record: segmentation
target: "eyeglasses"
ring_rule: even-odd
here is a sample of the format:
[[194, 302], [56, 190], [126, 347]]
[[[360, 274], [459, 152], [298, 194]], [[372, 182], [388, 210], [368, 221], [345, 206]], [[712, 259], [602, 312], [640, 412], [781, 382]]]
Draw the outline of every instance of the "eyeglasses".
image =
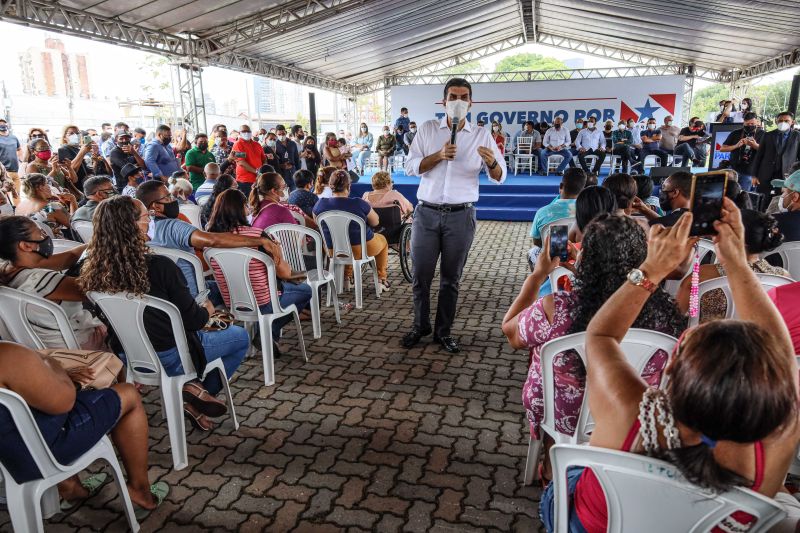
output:
[[165, 203], [168, 203], [174, 201], [175, 201], [176, 198], [170, 193], [168, 193], [168, 194], [162, 197], [155, 200], [154, 199], [154, 203], [163, 203], [162, 200], [167, 200], [169, 201]]
[[102, 193], [106, 196], [112, 195], [116, 195], [117, 193], [116, 189], [113, 187], [109, 187], [111, 188], [101, 189], [97, 190], [96, 193]]

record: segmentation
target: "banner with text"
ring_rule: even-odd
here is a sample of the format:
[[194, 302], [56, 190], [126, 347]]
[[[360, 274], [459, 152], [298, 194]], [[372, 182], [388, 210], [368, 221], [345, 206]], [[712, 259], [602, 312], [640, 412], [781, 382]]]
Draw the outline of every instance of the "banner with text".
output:
[[[610, 119], [615, 121], [632, 119], [638, 122], [654, 117], [660, 126], [667, 115], [675, 117], [676, 124], [680, 123], [684, 75], [622, 78], [584, 79], [549, 81], [486, 83], [473, 83], [473, 104], [468, 119], [474, 124], [481, 120], [487, 125], [494, 121], [500, 122], [505, 132], [513, 134], [527, 121], [552, 123], [555, 117], [561, 117], [570, 128], [576, 119], [595, 117], [601, 122]], [[435, 117], [440, 119], [445, 115], [442, 103], [443, 85], [404, 85], [391, 87], [393, 122], [397, 118], [402, 107], [408, 107], [410, 118], [420, 123]]]

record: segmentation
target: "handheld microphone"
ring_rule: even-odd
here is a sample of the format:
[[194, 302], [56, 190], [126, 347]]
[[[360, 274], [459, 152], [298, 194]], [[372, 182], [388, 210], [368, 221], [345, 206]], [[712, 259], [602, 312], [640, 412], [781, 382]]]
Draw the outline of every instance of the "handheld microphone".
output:
[[452, 121], [450, 144], [455, 145], [456, 143], [456, 137], [458, 126], [460, 122], [460, 118], [453, 118]]

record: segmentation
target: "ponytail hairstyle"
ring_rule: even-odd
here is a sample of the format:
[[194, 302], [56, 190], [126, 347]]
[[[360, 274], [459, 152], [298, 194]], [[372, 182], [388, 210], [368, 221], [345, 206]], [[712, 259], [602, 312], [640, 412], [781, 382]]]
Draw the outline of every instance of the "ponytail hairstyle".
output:
[[751, 322], [732, 320], [718, 320], [703, 324], [687, 333], [678, 346], [667, 371], [670, 377], [667, 392], [674, 419], [702, 435], [701, 443], [666, 451], [665, 455], [691, 483], [722, 493], [734, 486], [751, 486], [753, 482], [718, 464], [713, 451], [716, 441], [730, 441], [743, 444], [753, 443], [765, 439], [796, 419], [798, 410], [794, 376], [797, 370], [792, 363], [793, 357], [770, 332]]
[[331, 176], [329, 185], [333, 193], [340, 193], [346, 191], [350, 188], [350, 178], [349, 173], [345, 170], [339, 169], [334, 172]]
[[318, 195], [322, 193], [325, 187], [329, 185], [330, 178], [333, 173], [338, 168], [331, 166], [326, 166], [320, 168], [317, 173], [317, 178], [314, 189], [314, 193]]
[[249, 204], [251, 209], [254, 214], [258, 211], [261, 202], [269, 192], [277, 188], [279, 179], [283, 179], [281, 175], [275, 172], [266, 172], [259, 175], [255, 185], [251, 190], [249, 198]]
[[638, 192], [638, 187], [633, 177], [625, 173], [615, 173], [607, 177], [602, 184], [603, 187], [609, 189], [615, 196], [618, 209], [629, 209]]
[[783, 243], [785, 237], [778, 227], [777, 220], [771, 215], [752, 210], [745, 209], [741, 211], [742, 219], [745, 231], [745, 247], [748, 254], [759, 254], [772, 251]]

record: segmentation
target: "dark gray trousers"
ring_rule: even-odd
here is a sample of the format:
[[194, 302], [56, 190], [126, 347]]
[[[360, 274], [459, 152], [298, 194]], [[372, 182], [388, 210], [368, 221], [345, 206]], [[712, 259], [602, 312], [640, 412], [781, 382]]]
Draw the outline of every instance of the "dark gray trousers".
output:
[[414, 325], [421, 330], [430, 329], [430, 290], [439, 258], [441, 255], [439, 292], [434, 334], [439, 337], [449, 336], [456, 313], [460, 280], [475, 233], [476, 219], [474, 206], [458, 211], [442, 211], [432, 208], [418, 205], [415, 210], [412, 228], [413, 288], [414, 310], [415, 316]]

